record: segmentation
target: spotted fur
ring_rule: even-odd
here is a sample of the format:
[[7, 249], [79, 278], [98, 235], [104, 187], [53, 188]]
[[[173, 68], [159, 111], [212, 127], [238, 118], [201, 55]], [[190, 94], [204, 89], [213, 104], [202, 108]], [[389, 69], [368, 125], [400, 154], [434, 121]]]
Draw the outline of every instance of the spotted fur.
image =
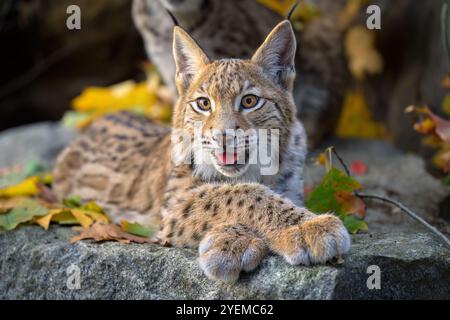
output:
[[[285, 21], [275, 27], [250, 60], [224, 59], [211, 61], [190, 36], [178, 26], [174, 32], [174, 53], [176, 68], [176, 81], [179, 97], [174, 110], [172, 130], [124, 112], [106, 116], [95, 123], [59, 156], [55, 169], [55, 191], [60, 198], [70, 195], [79, 195], [85, 200], [94, 199], [117, 208], [115, 215], [118, 219], [125, 217], [120, 211], [132, 212], [140, 222], [160, 224], [158, 236], [176, 246], [199, 247], [199, 264], [209, 278], [235, 282], [242, 270], [249, 271], [257, 267], [269, 250], [281, 255], [291, 264], [323, 263], [335, 256], [346, 253], [350, 247], [349, 235], [338, 218], [329, 214], [317, 216], [303, 207], [303, 170], [306, 151], [305, 129], [295, 116], [295, 107], [292, 97], [292, 87], [295, 76], [294, 59], [296, 41], [290, 23]], [[222, 141], [238, 146], [261, 142], [257, 140], [229, 140], [225, 132], [229, 129], [269, 129], [277, 132], [277, 153], [271, 154], [271, 160], [279, 162], [279, 170], [271, 175], [262, 175], [260, 163], [246, 165], [244, 170], [239, 165], [229, 167], [218, 164], [210, 151], [218, 142], [216, 131]], [[199, 126], [202, 147], [191, 144], [178, 150], [176, 131], [183, 130], [190, 138], [194, 138], [195, 126]], [[258, 108], [248, 111], [240, 108], [240, 99], [249, 92], [260, 98]], [[212, 108], [207, 112], [200, 112], [191, 105], [198, 97], [208, 97]], [[200, 163], [201, 157], [211, 157], [211, 163]], [[179, 154], [184, 161], [174, 161], [174, 156]]]

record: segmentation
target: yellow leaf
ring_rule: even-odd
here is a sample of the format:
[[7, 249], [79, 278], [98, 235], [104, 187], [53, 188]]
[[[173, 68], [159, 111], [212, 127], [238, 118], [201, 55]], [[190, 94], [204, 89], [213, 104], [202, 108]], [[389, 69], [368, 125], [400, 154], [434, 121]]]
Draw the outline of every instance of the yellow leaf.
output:
[[109, 223], [109, 220], [105, 214], [96, 212], [78, 209], [68, 208], [57, 208], [49, 211], [47, 215], [36, 219], [35, 222], [47, 230], [49, 226], [51, 221], [61, 224], [70, 224], [79, 223], [83, 228], [87, 228], [95, 222], [100, 221], [104, 223]]
[[435, 149], [440, 148], [442, 145], [442, 139], [438, 138], [440, 137], [436, 135], [428, 135], [422, 139], [422, 143], [426, 146], [428, 146]]
[[95, 120], [107, 114], [116, 112], [121, 110], [125, 110], [145, 116], [155, 120], [167, 123], [170, 121], [172, 113], [173, 95], [169, 88], [163, 84], [160, 76], [154, 67], [145, 65], [145, 71], [147, 75], [147, 80], [137, 83], [131, 80], [127, 81], [108, 87], [87, 87], [81, 94], [72, 101], [72, 105], [75, 111], [70, 111], [65, 117], [65, 123], [79, 128], [83, 128], [87, 126]]
[[432, 163], [438, 168], [442, 170], [446, 173], [450, 171], [450, 147], [449, 145], [445, 145], [433, 156], [432, 161]]
[[86, 203], [80, 207], [84, 210], [88, 211], [93, 212], [104, 214], [106, 214], [105, 213], [104, 209], [100, 206], [94, 201], [90, 201]]
[[286, 16], [296, 1], [297, 0], [258, 0], [259, 3], [264, 6], [284, 17]]
[[78, 224], [78, 222], [72, 214], [70, 210], [64, 209], [66, 210], [62, 210], [58, 213], [54, 215], [53, 216], [51, 220], [53, 222], [64, 225], [69, 224]]
[[[293, 21], [300, 21], [307, 22], [321, 15], [321, 13], [317, 6], [301, 1], [295, 10], [292, 14], [291, 19]], [[287, 17], [288, 14], [298, 0], [258, 0], [259, 3], [264, 6], [277, 13], [283, 17]]]
[[328, 172], [331, 170], [332, 166], [332, 151], [333, 147], [328, 147], [324, 152], [320, 153], [318, 157], [316, 158], [315, 163], [317, 165], [321, 165], [325, 167], [327, 172]]
[[447, 94], [444, 98], [444, 99], [442, 103], [442, 111], [446, 114], [450, 116], [450, 94]]
[[346, 93], [340, 117], [336, 129], [336, 135], [343, 138], [361, 138], [384, 139], [389, 137], [385, 128], [381, 123], [374, 121], [365, 98], [360, 92], [350, 91]]
[[40, 225], [40, 226], [46, 230], [47, 230], [54, 215], [59, 214], [61, 211], [58, 209], [53, 209], [55, 210], [50, 210], [48, 214], [42, 217], [35, 219], [35, 222]]
[[435, 130], [436, 126], [434, 121], [430, 118], [425, 118], [419, 122], [415, 123], [413, 127], [418, 132], [424, 134], [432, 133]]
[[371, 75], [380, 74], [384, 69], [382, 57], [375, 47], [375, 33], [360, 25], [352, 28], [346, 33], [345, 40], [345, 48], [348, 59], [349, 67], [350, 71], [355, 78], [359, 80], [363, 79], [366, 74]]
[[6, 197], [29, 196], [33, 196], [38, 194], [39, 192], [39, 187], [38, 189], [37, 184], [40, 180], [37, 176], [33, 176], [26, 179], [18, 184], [10, 186], [0, 189], [0, 197]]
[[96, 221], [100, 221], [105, 223], [109, 223], [108, 218], [104, 215], [99, 213], [93, 212], [77, 209], [71, 209], [70, 211], [80, 224], [82, 227], [86, 228]]

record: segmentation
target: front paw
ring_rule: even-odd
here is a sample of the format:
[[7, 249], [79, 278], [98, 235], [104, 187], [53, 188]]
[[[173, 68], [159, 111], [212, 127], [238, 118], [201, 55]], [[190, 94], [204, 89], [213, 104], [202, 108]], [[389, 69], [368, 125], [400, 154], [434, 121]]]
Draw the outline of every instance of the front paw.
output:
[[306, 265], [324, 263], [334, 258], [346, 253], [350, 250], [351, 242], [349, 234], [342, 222], [336, 216], [329, 214], [321, 214], [298, 225], [290, 227], [279, 233], [276, 247], [276, 251], [285, 257], [288, 263], [295, 265], [301, 264]]
[[215, 279], [227, 282], [235, 282], [239, 277], [241, 270], [250, 271], [256, 268], [267, 253], [268, 249], [264, 241], [255, 235], [241, 230], [237, 228], [230, 227], [223, 230], [209, 232], [201, 242], [199, 248], [199, 263], [201, 268], [210, 279]]

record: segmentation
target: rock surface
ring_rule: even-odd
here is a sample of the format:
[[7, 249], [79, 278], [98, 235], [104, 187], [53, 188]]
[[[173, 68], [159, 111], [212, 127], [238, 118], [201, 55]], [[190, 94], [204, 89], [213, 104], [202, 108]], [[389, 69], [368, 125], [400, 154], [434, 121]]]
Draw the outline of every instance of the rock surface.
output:
[[0, 167], [4, 167], [19, 164], [23, 164], [31, 160], [38, 160], [50, 165], [65, 145], [74, 137], [75, 133], [71, 130], [61, 126], [58, 123], [46, 122], [18, 127], [1, 132], [0, 137]]
[[[450, 252], [429, 234], [393, 234], [361, 235], [354, 237], [354, 246], [341, 267], [330, 266], [300, 267], [290, 266], [278, 256], [267, 257], [256, 271], [246, 274], [234, 285], [227, 285], [209, 280], [202, 273], [196, 262], [196, 251], [187, 249], [165, 248], [157, 245], [123, 244], [109, 242], [97, 244], [87, 240], [70, 245], [68, 241], [73, 231], [69, 228], [53, 227], [47, 232], [36, 226], [18, 228], [15, 232], [0, 233], [0, 299], [217, 299], [337, 299], [378, 298], [388, 299], [399, 298], [450, 298]], [[368, 277], [367, 268], [372, 265], [380, 266], [381, 273], [381, 289], [369, 290], [366, 285]], [[66, 272], [72, 264], [80, 268], [80, 289], [68, 290], [67, 283], [73, 271]]]
[[[208, 280], [202, 273], [196, 262], [196, 251], [187, 249], [165, 248], [155, 245], [122, 244], [113, 242], [99, 243], [84, 241], [71, 245], [68, 241], [72, 233], [70, 228], [53, 226], [47, 232], [36, 226], [25, 226], [11, 232], [0, 232], [0, 299], [171, 299], [302, 299], [441, 298], [450, 299], [450, 251], [435, 236], [403, 214], [389, 206], [375, 202], [368, 202], [369, 208], [367, 216], [370, 232], [353, 237], [353, 247], [342, 266], [291, 267], [278, 256], [267, 257], [258, 269], [251, 273], [242, 275], [238, 283], [227, 285]], [[357, 160], [365, 161], [369, 168], [368, 174], [357, 178], [362, 182], [367, 193], [383, 194], [403, 202], [445, 232], [449, 232], [449, 224], [439, 218], [439, 204], [450, 195], [450, 191], [425, 171], [423, 161], [414, 155], [405, 155], [385, 142], [367, 141], [331, 141], [326, 145], [334, 145], [347, 163]], [[13, 165], [31, 159], [39, 159], [51, 163], [61, 148], [73, 137], [73, 133], [53, 124], [40, 124], [32, 126], [10, 130], [0, 135], [0, 166]], [[367, 268], [373, 264], [381, 268], [381, 289], [368, 290], [367, 285]], [[70, 290], [67, 286], [68, 277], [67, 268], [73, 264], [80, 268], [80, 289]], [[317, 183], [323, 175], [323, 168], [313, 166], [309, 159], [306, 178], [307, 185]]]
[[[440, 218], [440, 204], [450, 196], [450, 188], [445, 186], [437, 179], [432, 176], [426, 171], [424, 160], [416, 155], [403, 153], [390, 144], [384, 141], [351, 139], [345, 140], [336, 139], [327, 142], [320, 150], [324, 150], [328, 146], [334, 146], [349, 168], [353, 161], [363, 161], [368, 167], [368, 171], [365, 175], [354, 176], [362, 183], [364, 193], [386, 196], [402, 203], [419, 214], [423, 218], [437, 227], [445, 233], [450, 234], [450, 224]], [[370, 230], [376, 232], [424, 232], [426, 229], [396, 208], [378, 201], [371, 201], [366, 201], [368, 206], [366, 220], [370, 226]], [[306, 185], [313, 186], [320, 182], [325, 172], [323, 167], [312, 164], [317, 151], [311, 153], [309, 163], [307, 167], [305, 181]], [[342, 168], [335, 158], [333, 165]]]

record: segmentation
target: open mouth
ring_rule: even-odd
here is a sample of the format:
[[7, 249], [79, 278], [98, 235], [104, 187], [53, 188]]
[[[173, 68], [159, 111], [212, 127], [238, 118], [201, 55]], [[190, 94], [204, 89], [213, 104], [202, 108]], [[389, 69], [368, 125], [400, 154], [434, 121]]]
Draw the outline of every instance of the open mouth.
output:
[[234, 150], [215, 150], [211, 151], [211, 155], [214, 160], [214, 162], [218, 168], [223, 173], [227, 173], [231, 174], [240, 172], [248, 165], [249, 161], [249, 153], [248, 149], [238, 151]]

